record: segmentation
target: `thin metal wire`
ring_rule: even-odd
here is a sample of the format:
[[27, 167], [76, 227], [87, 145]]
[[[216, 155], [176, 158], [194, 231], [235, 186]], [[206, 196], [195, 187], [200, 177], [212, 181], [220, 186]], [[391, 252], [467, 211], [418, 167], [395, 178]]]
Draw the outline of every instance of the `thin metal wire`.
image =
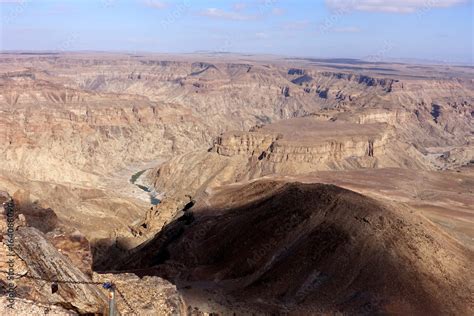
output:
[[[56, 279], [50, 279], [32, 276], [13, 273], [7, 272], [9, 271], [0, 270], [0, 273], [2, 273], [16, 276], [20, 278], [26, 278], [35, 280], [44, 281], [50, 283], [74, 284], [84, 284], [103, 285], [106, 283], [105, 282], [83, 281], [72, 280]], [[119, 295], [124, 302], [127, 307], [132, 313], [133, 314], [138, 315], [132, 306], [120, 290], [116, 287], [116, 290]]]
[[16, 276], [20, 278], [26, 278], [30, 279], [43, 281], [51, 283], [59, 283], [80, 284], [88, 284], [101, 285], [105, 282], [82, 281], [71, 280], [55, 279], [50, 279], [32, 276], [13, 273], [7, 272], [9, 271], [0, 270], [0, 273], [3, 273]]
[[138, 315], [131, 305], [120, 290], [117, 287], [116, 290], [119, 295], [122, 299], [130, 311], [132, 311], [132, 314]]

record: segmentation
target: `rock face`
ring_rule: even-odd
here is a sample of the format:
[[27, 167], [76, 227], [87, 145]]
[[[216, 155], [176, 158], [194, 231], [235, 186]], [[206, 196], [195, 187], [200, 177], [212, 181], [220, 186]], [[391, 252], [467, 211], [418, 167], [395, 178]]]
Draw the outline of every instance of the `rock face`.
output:
[[[215, 206], [214, 194], [224, 185], [238, 186], [260, 178], [276, 178], [310, 182], [333, 181], [378, 198], [408, 201], [411, 206], [427, 210], [433, 220], [447, 231], [456, 225], [455, 234], [464, 244], [472, 242], [470, 185], [473, 176], [465, 172], [473, 157], [474, 70], [469, 67], [447, 67], [367, 63], [357, 65], [347, 60], [285, 59], [271, 57], [200, 54], [183, 56], [82, 53], [36, 54], [6, 53], [0, 56], [0, 188], [10, 193], [15, 204], [15, 228], [25, 241], [16, 246], [25, 260], [17, 260], [20, 274], [76, 276], [89, 279], [95, 269], [100, 270], [138, 245], [149, 240], [165, 227], [193, 226], [189, 210]], [[310, 272], [306, 264], [292, 274], [297, 284], [292, 287], [282, 286], [273, 272], [277, 271], [290, 280], [283, 270], [272, 266], [273, 260], [287, 269], [286, 258], [258, 258], [263, 265], [243, 278], [244, 268], [229, 262], [228, 245], [241, 237], [230, 229], [234, 225], [246, 232], [236, 214], [217, 219], [231, 232], [227, 237], [214, 221], [218, 215], [210, 214], [214, 228], [223, 241], [208, 246], [215, 261], [209, 262], [198, 255], [197, 263], [225, 262], [233, 270], [220, 266], [201, 270], [172, 250], [161, 255], [160, 275], [173, 277], [178, 268], [165, 258], [170, 254], [190, 270], [189, 280], [218, 280], [240, 276], [227, 295], [239, 299], [233, 291], [245, 290], [241, 299], [251, 301], [251, 293], [262, 294], [264, 311], [280, 312], [293, 304], [308, 307], [314, 296], [318, 304], [314, 313], [349, 311], [355, 313], [367, 311], [359, 302], [370, 302], [376, 310], [432, 313], [424, 301], [436, 308], [443, 299], [432, 292], [432, 282], [444, 292], [463, 297], [464, 293], [451, 288], [460, 280], [450, 265], [432, 257], [428, 253], [444, 254], [420, 235], [437, 234], [433, 229], [405, 231], [405, 209], [395, 207], [404, 217], [389, 211], [388, 226], [371, 234], [361, 226], [346, 222], [343, 214], [324, 222], [299, 223], [294, 233], [307, 239], [295, 242], [294, 257], [310, 258], [320, 270]], [[207, 307], [209, 293], [185, 286], [177, 288], [154, 275], [140, 281], [129, 275], [106, 275], [120, 282], [140, 314], [157, 314], [157, 309], [182, 314], [185, 306], [175, 291], [187, 293], [184, 301], [189, 314], [198, 314], [194, 307]], [[28, 279], [18, 293], [36, 302], [31, 314], [41, 305], [38, 300], [62, 305], [68, 311], [97, 311], [101, 298], [96, 288], [74, 284], [73, 288], [60, 285], [59, 292], [52, 294], [46, 284]], [[278, 215], [267, 210], [269, 201], [275, 200], [289, 207], [301, 203], [285, 193], [296, 189], [273, 184], [248, 188], [255, 193], [242, 193], [242, 200], [268, 195], [264, 210], [250, 204], [274, 223], [289, 215], [282, 209]], [[339, 298], [335, 303], [319, 296], [316, 287], [325, 285], [326, 275], [318, 272], [335, 272], [326, 264], [331, 261], [341, 271], [347, 268], [343, 260], [347, 255], [348, 251], [359, 272], [353, 272], [351, 281], [340, 276], [340, 293], [332, 283], [327, 290]], [[438, 234], [441, 249], [464, 269], [462, 252]], [[447, 313], [463, 313], [456, 297], [448, 295]], [[391, 269], [386, 273], [376, 270], [373, 278], [365, 270], [380, 263]], [[294, 211], [311, 217], [308, 212], [321, 213], [310, 204]], [[364, 280], [383, 297], [359, 289]], [[159, 205], [150, 205], [150, 191], [158, 190]], [[260, 227], [243, 208], [243, 222]], [[224, 194], [221, 202], [232, 208], [236, 200]], [[409, 269], [399, 268], [404, 252], [410, 263]], [[421, 282], [420, 290], [410, 285], [409, 276]], [[375, 277], [395, 287], [387, 289], [376, 282]], [[35, 252], [42, 247], [52, 258], [47, 258]], [[425, 179], [430, 179], [431, 191], [423, 189]], [[299, 189], [321, 195], [319, 188]], [[377, 221], [368, 223], [357, 220], [355, 224], [382, 225]], [[253, 236], [264, 249], [269, 248], [258, 236]], [[136, 273], [142, 276], [152, 272], [140, 268]], [[366, 252], [374, 258], [359, 262]], [[392, 254], [384, 243], [397, 246]], [[159, 295], [161, 287], [171, 301]], [[298, 197], [312, 201], [306, 192]], [[7, 268], [9, 264], [0, 258], [0, 265]], [[324, 206], [332, 197], [317, 202]], [[384, 214], [377, 205], [372, 212]], [[380, 248], [394, 256], [379, 254]], [[120, 302], [120, 309], [131, 310]], [[307, 283], [314, 287], [307, 293]], [[252, 312], [238, 308], [243, 314]], [[181, 249], [181, 242], [172, 243]], [[91, 302], [84, 300], [91, 293]]]
[[[97, 285], [86, 284], [92, 280], [77, 267], [77, 263], [73, 262], [50, 243], [42, 232], [35, 228], [25, 226], [31, 221], [26, 219], [25, 214], [20, 213], [13, 200], [6, 192], [0, 192], [3, 204], [0, 209], [7, 213], [7, 218], [2, 219], [13, 224], [8, 227], [10, 230], [3, 229], [0, 231], [3, 243], [0, 249], [0, 266], [2, 271], [9, 271], [14, 274], [15, 298], [31, 300], [42, 303], [44, 308], [49, 308], [53, 305], [61, 306], [71, 312], [90, 313], [103, 313], [106, 303], [106, 297]], [[3, 285], [12, 282], [6, 273], [2, 272], [0, 276], [2, 283], [2, 292], [7, 290]], [[66, 281], [74, 281], [70, 283], [57, 283], [57, 289], [53, 292], [51, 280]], [[19, 305], [23, 306], [21, 299]], [[56, 308], [59, 312], [63, 309]]]
[[344, 121], [343, 115], [336, 116], [336, 119], [323, 120], [324, 118], [311, 116], [286, 120], [256, 128], [248, 132], [228, 132], [218, 137], [213, 147], [207, 152], [195, 152], [176, 157], [148, 174], [150, 180], [159, 192], [164, 192], [171, 197], [181, 197], [186, 194], [194, 196], [198, 193], [222, 184], [236, 182], [275, 174], [284, 175], [295, 175], [324, 170], [345, 170], [367, 168], [384, 168], [391, 167], [423, 169], [432, 169], [436, 166], [413, 146], [400, 140], [400, 136], [396, 134], [396, 127], [383, 123], [377, 123], [378, 117], [369, 115], [363, 119], [371, 123], [360, 124]]
[[[90, 274], [90, 261], [88, 275], [78, 268], [85, 265], [77, 259], [82, 255], [74, 243], [84, 243], [84, 237], [78, 232], [72, 233], [69, 240], [65, 234], [58, 236], [47, 236], [35, 228], [26, 226], [28, 221], [24, 214], [16, 214], [13, 226], [13, 243], [9, 243], [10, 235], [3, 238], [3, 243], [0, 249], [0, 295], [8, 294], [6, 284], [13, 281], [7, 279], [9, 268], [13, 268], [15, 288], [15, 297], [13, 309], [7, 307], [10, 302], [5, 300], [0, 301], [0, 311], [5, 315], [37, 315], [47, 313], [54, 313], [54, 315], [72, 315], [92, 313], [101, 314], [106, 313], [107, 299], [106, 292], [102, 287], [103, 282], [113, 282], [117, 288], [117, 308], [123, 314], [134, 313], [140, 315], [184, 315], [186, 308], [182, 298], [173, 285], [159, 277], [146, 277], [141, 279], [133, 275], [125, 274]], [[0, 191], [0, 198], [2, 215], [12, 207], [15, 207], [13, 200], [7, 193]], [[2, 235], [7, 233], [5, 226], [1, 231]], [[9, 265], [9, 259], [13, 260], [13, 266]], [[2, 222], [6, 222], [6, 218], [2, 218]]]
[[110, 281], [114, 283], [126, 299], [130, 306], [126, 304], [124, 300], [119, 296], [117, 299], [117, 309], [124, 315], [134, 314], [138, 315], [186, 315], [186, 304], [174, 285], [167, 281], [159, 277], [147, 276], [140, 278], [133, 274], [125, 273], [123, 274], [94, 274], [94, 280], [101, 282]]
[[[44, 238], [39, 231], [33, 228], [21, 228], [16, 231], [16, 240], [15, 251], [20, 259], [28, 265], [28, 276], [50, 280], [71, 280], [81, 282], [90, 282], [91, 280], [72, 264], [70, 260], [63, 255]], [[22, 291], [24, 291], [39, 301], [46, 301], [54, 305], [60, 305], [77, 310], [82, 313], [99, 313], [103, 311], [106, 305], [106, 295], [100, 290], [100, 286], [84, 284], [64, 283], [59, 284], [59, 288], [57, 293], [53, 294], [51, 290], [51, 283], [39, 280], [35, 280], [27, 285], [20, 279]]]
[[[170, 114], [170, 109], [163, 106], [157, 106], [141, 100], [125, 100], [118, 97], [109, 97], [104, 96], [55, 106], [53, 112], [47, 107], [37, 107], [28, 103], [16, 105], [14, 109], [10, 108], [5, 109], [0, 116], [0, 125], [7, 133], [2, 135], [2, 156], [5, 157], [2, 169], [17, 173], [35, 180], [68, 182], [86, 184], [97, 182], [97, 174], [104, 174], [125, 166], [124, 162], [151, 160], [162, 155], [194, 148], [199, 143], [206, 142], [207, 126], [185, 110], [174, 110]], [[186, 144], [178, 144], [183, 140], [176, 137], [181, 133], [187, 133], [193, 128], [195, 145], [191, 141]], [[174, 126], [175, 121], [182, 120], [184, 125]], [[117, 155], [121, 159], [109, 159]], [[50, 168], [42, 168], [38, 166], [53, 166]]]
[[51, 314], [57, 316], [64, 316], [77, 315], [77, 313], [71, 311], [58, 306], [54, 306], [45, 304], [38, 303], [33, 301], [21, 299], [16, 300], [14, 309], [7, 307], [8, 303], [5, 298], [0, 298], [0, 313], [6, 316], [29, 315], [38, 315]]
[[[301, 67], [288, 67], [284, 62], [276, 60], [269, 65], [258, 61], [240, 63], [211, 60], [163, 60], [145, 56], [74, 56], [66, 54], [52, 57], [10, 55], [0, 57], [0, 129], [7, 131], [0, 136], [0, 154], [4, 162], [1, 169], [21, 174], [31, 179], [89, 184], [97, 181], [97, 175], [113, 171], [129, 163], [149, 160], [211, 146], [214, 137], [225, 131], [246, 131], [256, 124], [269, 123], [284, 119], [318, 113], [323, 109], [344, 109], [352, 112], [358, 109], [387, 109], [391, 112], [409, 112], [417, 129], [418, 139], [414, 143], [425, 146], [464, 145], [470, 136], [473, 100], [473, 83], [467, 79], [471, 74], [459, 67], [456, 79], [448, 80], [443, 73], [429, 72], [433, 78], [423, 77], [413, 79], [412, 68], [401, 66], [393, 71], [393, 78], [328, 70], [327, 65], [316, 66], [310, 63]], [[433, 104], [438, 107], [436, 122], [431, 115]]]
[[225, 134], [218, 136], [212, 150], [223, 156], [247, 155], [258, 155], [269, 149], [275, 141], [279, 138], [279, 134], [262, 133], [230, 132]]
[[[39, 181], [31, 181], [26, 178], [9, 173], [0, 172], [0, 187], [9, 192], [14, 198], [19, 212], [25, 214], [31, 226], [38, 228], [45, 233], [51, 232], [58, 226], [68, 226], [71, 233], [77, 229], [82, 233], [92, 242], [96, 239], [110, 238], [116, 236], [133, 237], [128, 227], [134, 220], [141, 219], [145, 214], [147, 205], [117, 194], [110, 188], [99, 188]], [[103, 217], [107, 217], [107, 223], [103, 222]]]
[[[113, 282], [120, 292], [116, 299], [118, 311], [124, 314], [134, 313], [140, 315], [184, 315], [186, 309], [183, 300], [175, 287], [168, 282], [158, 277], [146, 277], [141, 279], [133, 275], [123, 274], [94, 274], [93, 280], [78, 270], [72, 262], [49, 243], [38, 230], [28, 227], [22, 227], [15, 231], [16, 240], [15, 251], [18, 255], [13, 259], [17, 262], [15, 272], [25, 276], [16, 280], [16, 296], [13, 314], [24, 313], [31, 315], [38, 310], [53, 312], [58, 315], [72, 315], [88, 313], [96, 313], [101, 314], [105, 312], [107, 304], [106, 292], [102, 288], [102, 282]], [[31, 277], [49, 280], [59, 280], [56, 293], [52, 293], [53, 283], [49, 281], [31, 279]], [[33, 301], [31, 305], [25, 306], [25, 300]], [[10, 310], [5, 307], [5, 315], [11, 314]], [[1, 281], [5, 280], [5, 275], [1, 275]], [[4, 308], [4, 304], [0, 304], [0, 309]], [[61, 282], [69, 280], [73, 283]], [[20, 270], [20, 260], [23, 265]], [[2, 251], [2, 257], [6, 254]]]
[[15, 219], [12, 217], [14, 214], [12, 210], [13, 208], [13, 201], [8, 193], [4, 191], [0, 191], [0, 231], [3, 232], [7, 232], [10, 225], [10, 229], [13, 224], [12, 224], [8, 222], [8, 219], [11, 218], [11, 222]]
[[139, 268], [163, 275], [180, 285], [213, 293], [225, 293], [228, 304], [237, 303], [228, 308], [238, 310], [238, 302], [245, 302], [260, 312], [286, 311], [292, 313], [330, 313], [339, 312], [353, 314], [393, 313], [424, 314], [435, 313], [468, 315], [473, 311], [468, 302], [470, 294], [469, 285], [465, 283], [466, 276], [473, 276], [468, 267], [474, 254], [446, 235], [423, 217], [400, 205], [382, 203], [347, 190], [328, 185], [257, 181], [244, 186], [231, 186], [223, 188], [210, 197], [206, 203], [199, 201], [185, 216], [170, 224], [153, 239], [137, 248], [117, 266], [122, 269]]
[[[103, 181], [103, 177], [133, 163], [173, 157], [168, 167], [162, 167], [161, 177], [151, 177], [149, 181], [171, 198], [182, 187], [180, 195], [192, 195], [207, 182], [223, 183], [275, 173], [296, 174], [317, 170], [395, 166], [432, 168], [422, 161], [417, 152], [433, 154], [429, 164], [441, 168], [464, 165], [472, 155], [472, 118], [474, 93], [471, 69], [461, 67], [429, 68], [425, 71], [415, 70], [407, 65], [384, 65], [390, 72], [362, 67], [356, 69], [305, 60], [263, 60], [245, 57], [245, 62], [201, 56], [183, 57], [158, 56], [63, 54], [48, 56], [4, 54], [0, 58], [0, 130], [6, 131], [0, 135], [0, 183], [5, 187], [17, 187], [31, 192], [45, 209], [51, 208], [62, 222], [67, 221], [89, 237], [112, 238], [117, 230], [120, 237], [133, 237], [128, 225], [144, 218], [148, 206], [120, 197]], [[366, 137], [339, 140], [340, 134], [320, 145], [293, 145], [278, 138], [280, 132], [266, 131], [246, 133], [255, 126], [303, 116], [365, 125], [383, 123], [390, 125], [381, 129], [373, 143]], [[95, 225], [105, 217], [110, 218], [110, 227], [104, 229]], [[176, 185], [166, 176], [177, 172]], [[451, 151], [450, 158], [439, 157], [445, 151]], [[436, 120], [432, 116], [433, 105], [437, 105]], [[213, 142], [221, 134], [222, 144]], [[213, 147], [208, 155], [203, 152]]]

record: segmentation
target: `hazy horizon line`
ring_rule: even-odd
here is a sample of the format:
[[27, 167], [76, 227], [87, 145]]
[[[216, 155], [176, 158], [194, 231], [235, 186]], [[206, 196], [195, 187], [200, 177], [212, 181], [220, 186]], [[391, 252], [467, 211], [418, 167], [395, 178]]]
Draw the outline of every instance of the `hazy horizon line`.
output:
[[185, 55], [199, 54], [232, 55], [255, 56], [272, 56], [287, 59], [310, 59], [333, 60], [343, 60], [362, 61], [367, 63], [376, 64], [390, 63], [415, 64], [440, 65], [463, 66], [474, 66], [474, 61], [466, 62], [457, 61], [453, 62], [442, 60], [425, 58], [407, 57], [384, 57], [374, 61], [371, 56], [359, 57], [338, 56], [332, 57], [326, 56], [304, 55], [290, 55], [267, 52], [265, 53], [225, 51], [205, 50], [200, 50], [185, 52], [171, 52], [144, 50], [143, 51], [133, 50], [97, 50], [91, 49], [73, 50], [27, 49], [0, 49], [0, 54], [24, 53], [55, 54], [82, 53], [122, 54], [140, 54]]

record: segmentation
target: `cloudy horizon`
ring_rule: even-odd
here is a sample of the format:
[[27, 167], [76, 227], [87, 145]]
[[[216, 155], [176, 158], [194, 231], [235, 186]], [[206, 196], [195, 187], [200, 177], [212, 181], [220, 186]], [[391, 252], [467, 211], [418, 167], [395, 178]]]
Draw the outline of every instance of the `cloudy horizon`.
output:
[[369, 59], [375, 61], [386, 61], [402, 59], [437, 61], [445, 63], [473, 63], [473, 4], [471, 0], [358, 0], [293, 1], [273, 0], [223, 1], [209, 0], [204, 1], [112, 0], [60, 1], [0, 0], [2, 24], [0, 50], [61, 51], [112, 51], [172, 53], [187, 53], [199, 51], [228, 52], [307, 57], [337, 57]]

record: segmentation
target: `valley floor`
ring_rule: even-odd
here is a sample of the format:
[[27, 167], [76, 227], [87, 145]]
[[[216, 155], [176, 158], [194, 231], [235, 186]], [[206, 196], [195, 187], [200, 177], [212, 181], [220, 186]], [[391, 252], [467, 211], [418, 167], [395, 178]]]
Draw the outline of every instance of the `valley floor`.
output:
[[[107, 176], [101, 178], [102, 183], [99, 187], [105, 190], [111, 190], [125, 198], [130, 198], [139, 200], [142, 202], [151, 204], [150, 201], [150, 194], [137, 185], [148, 186], [144, 181], [143, 178], [145, 171], [161, 165], [166, 159], [163, 158], [147, 162], [142, 162], [131, 164], [124, 168]], [[138, 175], [138, 178], [134, 178]]]

